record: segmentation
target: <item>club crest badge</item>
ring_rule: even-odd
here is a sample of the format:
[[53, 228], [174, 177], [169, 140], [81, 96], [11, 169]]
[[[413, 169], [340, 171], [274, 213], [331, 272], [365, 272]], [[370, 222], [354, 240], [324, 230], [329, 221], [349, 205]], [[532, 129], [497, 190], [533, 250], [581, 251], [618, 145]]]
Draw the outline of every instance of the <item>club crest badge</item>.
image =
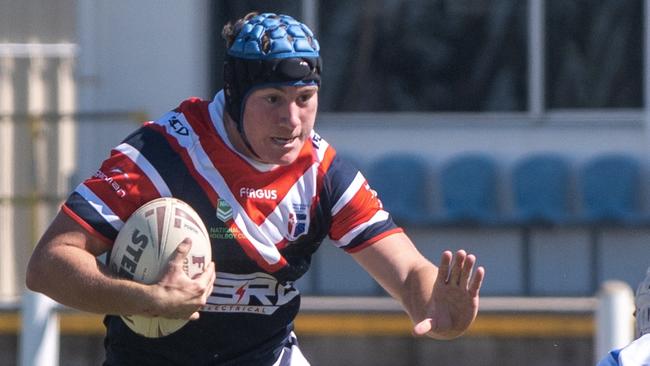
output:
[[229, 203], [223, 199], [219, 198], [217, 203], [216, 216], [218, 219], [225, 223], [226, 222], [231, 219], [233, 214], [233, 210]]
[[308, 210], [309, 206], [302, 204], [293, 204], [293, 211], [288, 214], [287, 240], [293, 241], [297, 239], [301, 236], [307, 233], [308, 229], [309, 221]]

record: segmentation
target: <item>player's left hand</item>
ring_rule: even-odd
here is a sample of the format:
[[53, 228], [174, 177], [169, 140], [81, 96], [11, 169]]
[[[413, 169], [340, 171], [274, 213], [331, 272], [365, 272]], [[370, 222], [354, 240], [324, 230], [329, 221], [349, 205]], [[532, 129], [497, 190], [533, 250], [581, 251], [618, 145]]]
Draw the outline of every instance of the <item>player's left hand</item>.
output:
[[485, 273], [484, 267], [473, 268], [477, 259], [473, 254], [468, 254], [463, 250], [458, 250], [454, 256], [450, 251], [443, 252], [431, 299], [428, 304], [427, 317], [414, 326], [413, 333], [418, 336], [427, 336], [437, 339], [451, 339], [462, 335], [469, 327], [476, 317], [479, 305], [479, 292]]

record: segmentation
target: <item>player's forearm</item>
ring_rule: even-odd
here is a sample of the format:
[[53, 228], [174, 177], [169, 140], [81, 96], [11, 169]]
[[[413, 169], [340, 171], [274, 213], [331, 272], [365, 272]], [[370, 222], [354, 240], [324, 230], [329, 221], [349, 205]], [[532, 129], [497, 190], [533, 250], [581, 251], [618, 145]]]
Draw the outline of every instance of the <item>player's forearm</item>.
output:
[[381, 239], [371, 246], [358, 253], [354, 253], [353, 257], [372, 275], [391, 296], [401, 302], [405, 310], [411, 317], [413, 321], [421, 321], [426, 315], [426, 307], [431, 297], [433, 286], [437, 273], [437, 268], [429, 261], [419, 253], [409, 238], [403, 233], [398, 233]]
[[435, 279], [437, 275], [438, 269], [426, 259], [422, 258], [420, 262], [412, 267], [405, 279], [403, 287], [401, 287], [399, 298], [405, 310], [409, 315], [414, 323], [418, 323], [426, 318], [432, 295]]
[[75, 246], [60, 245], [49, 251], [35, 252], [30, 261], [27, 273], [27, 286], [32, 290], [43, 293], [60, 303], [84, 311], [108, 314], [151, 314], [155, 313], [151, 286], [146, 286], [138, 283], [117, 278], [111, 274], [103, 264], [97, 261], [93, 255]]

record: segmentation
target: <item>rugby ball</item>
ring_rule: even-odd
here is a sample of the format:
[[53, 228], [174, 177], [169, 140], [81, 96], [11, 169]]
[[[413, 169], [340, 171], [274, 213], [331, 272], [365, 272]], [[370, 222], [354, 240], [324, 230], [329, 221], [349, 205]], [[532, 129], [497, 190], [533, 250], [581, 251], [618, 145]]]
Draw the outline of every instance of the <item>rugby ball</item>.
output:
[[[184, 272], [191, 278], [201, 273], [212, 260], [210, 239], [204, 223], [192, 207], [179, 199], [168, 197], [163, 197], [151, 201], [138, 208], [127, 220], [119, 232], [112, 248], [108, 267], [120, 277], [146, 284], [152, 284], [158, 282], [162, 276], [171, 257], [178, 246], [185, 238], [190, 238], [192, 243], [191, 248], [183, 264]], [[138, 334], [151, 338], [157, 338], [175, 332], [187, 323], [188, 319], [170, 319], [159, 317], [149, 317], [138, 315], [123, 315], [121, 317], [130, 329]]]

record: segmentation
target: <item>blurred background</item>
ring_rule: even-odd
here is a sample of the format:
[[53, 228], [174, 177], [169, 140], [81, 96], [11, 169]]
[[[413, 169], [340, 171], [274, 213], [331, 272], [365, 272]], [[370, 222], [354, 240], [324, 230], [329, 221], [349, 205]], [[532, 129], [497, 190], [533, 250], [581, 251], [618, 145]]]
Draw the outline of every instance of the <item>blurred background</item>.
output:
[[[21, 318], [25, 266], [34, 245], [70, 190], [94, 172], [113, 146], [144, 121], [161, 116], [191, 95], [209, 99], [222, 87], [223, 40], [219, 37], [223, 24], [254, 10], [291, 14], [311, 26], [320, 41], [324, 66], [317, 131], [362, 170], [384, 203], [426, 256], [436, 263], [442, 250], [464, 248], [475, 253], [487, 270], [482, 311], [466, 337], [450, 342], [435, 342], [411, 338], [408, 320], [372, 279], [346, 255], [326, 242], [314, 258], [312, 270], [299, 282], [306, 303], [296, 325], [305, 354], [316, 365], [591, 365], [605, 353], [598, 348], [597, 297], [604, 282], [615, 280], [632, 289], [643, 279], [650, 257], [650, 114], [649, 8], [647, 0], [366, 0], [351, 2], [328, 0], [211, 1], [205, 0], [95, 0], [0, 0], [0, 355], [0, 365], [20, 364]], [[59, 358], [61, 365], [99, 365], [103, 357], [101, 317], [62, 309], [56, 319]]]

